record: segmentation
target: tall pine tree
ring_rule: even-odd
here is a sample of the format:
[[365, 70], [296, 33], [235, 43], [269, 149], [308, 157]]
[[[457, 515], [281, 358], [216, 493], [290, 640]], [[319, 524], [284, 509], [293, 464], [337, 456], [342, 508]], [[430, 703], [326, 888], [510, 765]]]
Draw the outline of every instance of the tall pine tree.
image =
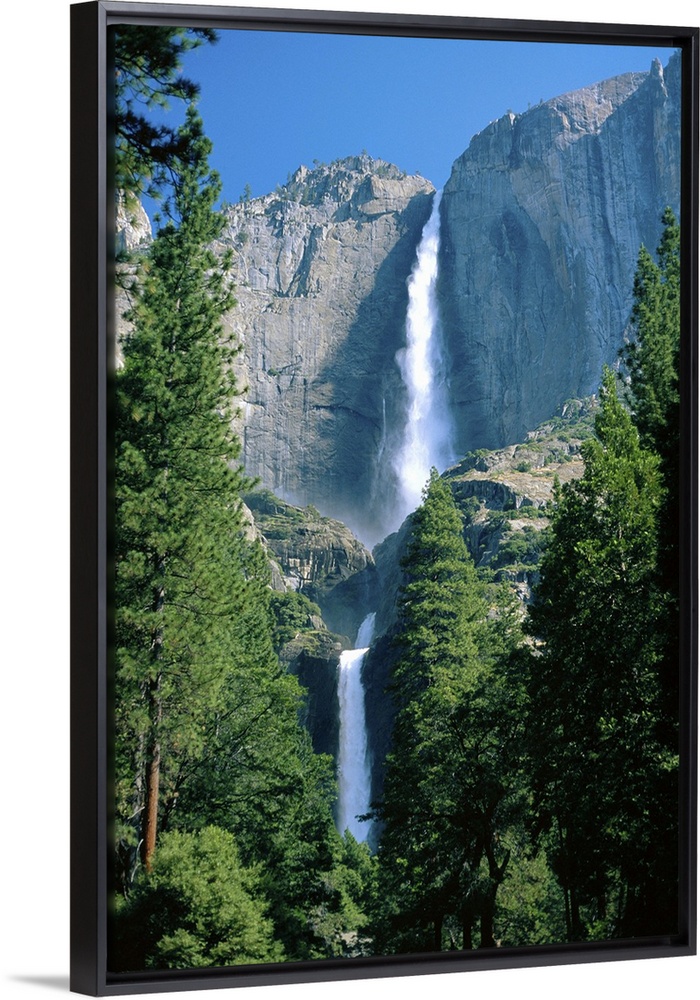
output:
[[[341, 954], [359, 911], [352, 896], [361, 894], [332, 821], [334, 784], [329, 760], [316, 755], [298, 719], [302, 692], [295, 677], [282, 670], [273, 648], [268, 563], [258, 542], [249, 540], [240, 495], [248, 483], [238, 463], [239, 444], [230, 427], [237, 392], [230, 365], [235, 347], [223, 337], [222, 317], [233, 304], [225, 265], [210, 251], [224, 220], [214, 209], [220, 186], [208, 167], [210, 144], [192, 107], [178, 136], [188, 155], [175, 162], [173, 196], [165, 203], [169, 216], [137, 269], [130, 332], [123, 345], [124, 366], [115, 376], [115, 741], [117, 887], [128, 899], [117, 908], [113, 968], [271, 959], [282, 956], [297, 959]], [[212, 862], [219, 845], [236, 854], [246, 869], [231, 872], [231, 885], [210, 886], [192, 861], [205, 843]], [[237, 894], [256, 924], [244, 937], [216, 910]], [[161, 861], [159, 844], [168, 845]]]
[[501, 838], [517, 796], [513, 795], [518, 725], [515, 713], [519, 685], [509, 684], [497, 669], [514, 643], [512, 631], [504, 626], [505, 618], [497, 613], [492, 620], [462, 535], [462, 521], [448, 484], [433, 470], [420, 507], [413, 516], [411, 538], [403, 564], [406, 581], [400, 593], [398, 631], [399, 656], [394, 670], [393, 688], [397, 709], [390, 754], [387, 759], [384, 796], [374, 811], [383, 828], [378, 853], [380, 906], [375, 933], [378, 951], [441, 950], [446, 936], [463, 948], [472, 948], [472, 924], [479, 920], [481, 946], [494, 946], [495, 897], [507, 869], [509, 854]]
[[659, 933], [673, 929], [674, 882], [675, 756], [660, 732], [662, 643], [664, 602], [658, 576], [659, 522], [663, 493], [658, 457], [641, 447], [638, 431], [617, 395], [615, 375], [605, 370], [595, 425], [596, 438], [584, 444], [585, 471], [582, 479], [568, 483], [559, 491], [552, 522], [552, 540], [543, 560], [536, 602], [530, 611], [530, 627], [541, 648], [531, 659], [530, 706], [527, 729], [530, 740], [534, 799], [540, 829], [550, 829], [548, 844], [551, 864], [564, 893], [568, 936], [572, 939], [607, 938], [622, 934]]
[[633, 339], [622, 352], [622, 375], [625, 393], [642, 446], [658, 455], [665, 499], [660, 512], [659, 551], [660, 582], [665, 594], [664, 637], [665, 649], [662, 666], [664, 714], [667, 740], [676, 744], [679, 713], [680, 562], [680, 337], [681, 331], [680, 298], [681, 273], [680, 262], [680, 228], [672, 211], [667, 208], [662, 217], [663, 229], [655, 262], [644, 246], [640, 250], [634, 285], [634, 303], [632, 317]]
[[141, 860], [149, 868], [155, 846], [160, 807], [177, 755], [200, 753], [206, 718], [218, 704], [237, 649], [231, 623], [244, 599], [242, 516], [239, 498], [244, 477], [236, 463], [239, 446], [230, 429], [236, 389], [230, 371], [231, 345], [221, 344], [221, 316], [234, 304], [225, 269], [207, 247], [220, 231], [223, 219], [213, 210], [220, 186], [208, 166], [209, 145], [195, 110], [190, 109], [179, 136], [189, 155], [177, 168], [170, 220], [160, 229], [141, 268], [135, 303], [128, 317], [133, 327], [123, 346], [124, 365], [115, 378], [115, 551], [116, 763], [123, 836], [140, 844]]

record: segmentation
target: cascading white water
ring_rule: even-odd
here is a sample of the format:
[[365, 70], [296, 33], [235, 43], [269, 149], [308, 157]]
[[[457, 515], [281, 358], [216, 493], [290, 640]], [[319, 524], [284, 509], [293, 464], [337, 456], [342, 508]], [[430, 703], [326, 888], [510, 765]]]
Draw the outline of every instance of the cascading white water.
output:
[[367, 812], [370, 804], [371, 778], [367, 747], [364, 690], [361, 677], [362, 664], [371, 642], [374, 628], [375, 614], [371, 613], [363, 621], [358, 631], [355, 644], [357, 648], [341, 652], [338, 689], [339, 710], [338, 803], [338, 829], [341, 834], [348, 828], [357, 841], [366, 841], [369, 830], [369, 822], [359, 822], [356, 817]]
[[397, 525], [420, 504], [422, 490], [434, 465], [441, 473], [453, 459], [451, 423], [445, 385], [436, 287], [438, 275], [438, 256], [440, 241], [440, 206], [442, 191], [437, 191], [434, 198], [431, 214], [423, 230], [414, 265], [408, 284], [409, 300], [406, 319], [406, 347], [397, 352], [396, 357], [407, 393], [409, 405], [403, 439], [393, 464], [398, 483], [398, 507], [395, 518]]
[[[441, 192], [437, 192], [416, 253], [416, 259], [408, 284], [408, 305], [406, 319], [406, 345], [396, 356], [408, 397], [408, 411], [401, 444], [392, 463], [398, 486], [395, 510], [391, 513], [392, 530], [398, 528], [408, 514], [419, 506], [422, 492], [433, 466], [441, 472], [453, 461], [452, 428], [447, 398], [438, 305], [436, 291], [440, 237], [440, 210]], [[370, 823], [360, 823], [356, 817], [369, 811], [371, 779], [367, 750], [364, 692], [361, 679], [361, 669], [372, 638], [375, 614], [371, 614], [361, 623], [354, 649], [341, 653], [338, 689], [340, 712], [340, 741], [338, 763], [338, 829], [342, 833], [348, 828], [357, 840], [368, 840]], [[378, 460], [388, 445], [384, 420]]]

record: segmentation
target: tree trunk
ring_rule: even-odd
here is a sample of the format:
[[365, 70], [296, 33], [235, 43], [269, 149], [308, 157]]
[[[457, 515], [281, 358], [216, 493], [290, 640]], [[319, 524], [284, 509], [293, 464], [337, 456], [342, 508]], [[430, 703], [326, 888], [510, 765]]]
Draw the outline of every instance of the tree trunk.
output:
[[483, 896], [482, 902], [480, 928], [481, 928], [480, 943], [480, 948], [492, 948], [496, 946], [494, 935], [494, 924], [495, 906], [498, 889], [504, 880], [505, 872], [510, 860], [510, 850], [506, 851], [500, 866], [496, 860], [493, 841], [493, 836], [485, 842], [485, 852], [489, 868], [489, 884]]
[[146, 792], [143, 825], [142, 829], [141, 860], [147, 872], [151, 870], [153, 856], [155, 849], [158, 821], [158, 812], [160, 777], [160, 765], [161, 761], [159, 740], [156, 738], [153, 743], [146, 770]]
[[579, 901], [577, 895], [576, 889], [572, 887], [570, 894], [571, 902], [571, 926], [572, 940], [577, 941], [584, 940], [585, 936], [583, 924], [580, 915]]

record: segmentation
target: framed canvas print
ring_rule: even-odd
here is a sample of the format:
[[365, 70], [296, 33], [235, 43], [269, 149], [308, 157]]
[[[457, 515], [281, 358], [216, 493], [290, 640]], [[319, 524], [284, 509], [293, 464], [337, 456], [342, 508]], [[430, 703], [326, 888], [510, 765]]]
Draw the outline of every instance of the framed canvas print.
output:
[[697, 560], [698, 28], [91, 1], [72, 5], [72, 390], [72, 990], [101, 996], [695, 955], [696, 951]]

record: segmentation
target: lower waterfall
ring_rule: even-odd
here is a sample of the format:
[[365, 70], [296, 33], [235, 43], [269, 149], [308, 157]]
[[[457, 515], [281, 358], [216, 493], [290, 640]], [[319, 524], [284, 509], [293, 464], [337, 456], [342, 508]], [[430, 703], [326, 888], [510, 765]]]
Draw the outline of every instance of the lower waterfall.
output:
[[340, 656], [338, 690], [339, 710], [338, 802], [337, 828], [342, 835], [348, 829], [356, 840], [366, 842], [370, 826], [369, 822], [360, 822], [356, 817], [369, 811], [371, 792], [371, 774], [367, 743], [364, 692], [361, 676], [362, 665], [372, 639], [375, 617], [375, 613], [370, 613], [363, 621], [358, 631], [354, 649], [343, 651]]

